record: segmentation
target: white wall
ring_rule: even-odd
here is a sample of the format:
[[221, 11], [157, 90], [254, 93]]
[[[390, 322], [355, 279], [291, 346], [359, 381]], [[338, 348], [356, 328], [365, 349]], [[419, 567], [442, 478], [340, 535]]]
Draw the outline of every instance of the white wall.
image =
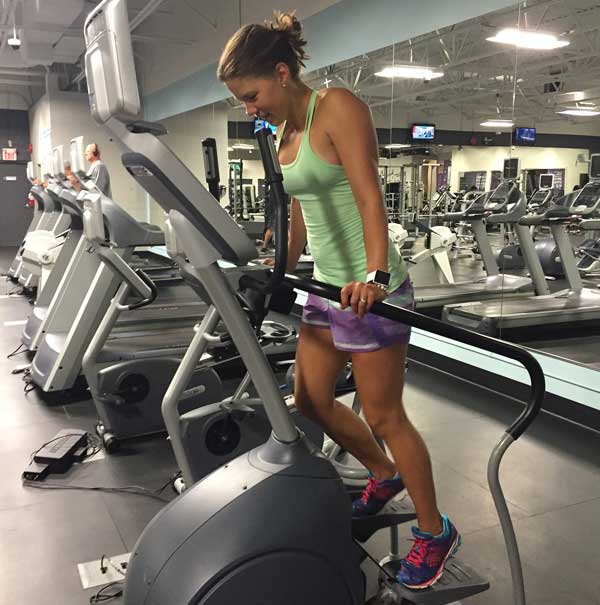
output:
[[[565, 192], [571, 192], [574, 185], [579, 184], [579, 174], [587, 171], [589, 166], [585, 163], [577, 163], [577, 155], [582, 154], [588, 159], [588, 150], [580, 149], [570, 149], [529, 147], [519, 147], [512, 152], [512, 156], [521, 159], [521, 169], [565, 169]], [[488, 189], [491, 182], [491, 170], [502, 170], [503, 160], [509, 156], [510, 147], [485, 147], [470, 148], [457, 149], [452, 153], [451, 190], [456, 191], [459, 185], [460, 173], [471, 171], [488, 171], [487, 179]]]
[[123, 207], [136, 219], [145, 221], [147, 217], [145, 198], [136, 182], [123, 167], [120, 159], [121, 151], [118, 145], [111, 141], [106, 131], [93, 120], [90, 113], [88, 97], [86, 93], [70, 92], [50, 91], [50, 102], [52, 126], [52, 140], [53, 146], [64, 145], [65, 161], [68, 157], [70, 140], [77, 136], [83, 136], [85, 145], [95, 142], [100, 146], [102, 160], [106, 163], [110, 175], [112, 195], [114, 201]]
[[[161, 138], [201, 182], [206, 185], [202, 145], [202, 140], [210, 137], [216, 140], [221, 184], [227, 185], [228, 171], [228, 162], [227, 113], [225, 109], [210, 106], [194, 110], [167, 119], [162, 122], [169, 132]], [[152, 201], [151, 219], [154, 224], [162, 225], [164, 221], [162, 208]]]
[[30, 139], [33, 148], [32, 155], [32, 159], [36, 167], [36, 174], [41, 175], [39, 165], [43, 163], [52, 150], [51, 129], [51, 117], [49, 100], [48, 95], [43, 95], [29, 111], [30, 133]]

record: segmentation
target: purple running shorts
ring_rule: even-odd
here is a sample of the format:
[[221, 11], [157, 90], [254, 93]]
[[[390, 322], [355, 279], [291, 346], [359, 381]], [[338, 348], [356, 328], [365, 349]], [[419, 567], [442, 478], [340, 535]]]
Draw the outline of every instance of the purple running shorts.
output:
[[[337, 302], [331, 301], [309, 293], [302, 315], [302, 323], [311, 326], [330, 329], [335, 349], [356, 353], [374, 351], [398, 343], [408, 343], [411, 331], [410, 326], [368, 312], [361, 320], [351, 307], [342, 310]], [[414, 293], [412, 284], [408, 276], [400, 287], [391, 293], [386, 300], [397, 306], [414, 310]]]

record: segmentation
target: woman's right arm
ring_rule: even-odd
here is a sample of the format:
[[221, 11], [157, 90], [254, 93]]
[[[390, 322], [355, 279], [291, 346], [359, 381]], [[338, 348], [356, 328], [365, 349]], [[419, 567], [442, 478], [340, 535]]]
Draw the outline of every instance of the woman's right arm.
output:
[[288, 243], [288, 251], [287, 272], [294, 272], [301, 254], [305, 246], [307, 239], [306, 229], [301, 209], [300, 204], [294, 197], [291, 201]]

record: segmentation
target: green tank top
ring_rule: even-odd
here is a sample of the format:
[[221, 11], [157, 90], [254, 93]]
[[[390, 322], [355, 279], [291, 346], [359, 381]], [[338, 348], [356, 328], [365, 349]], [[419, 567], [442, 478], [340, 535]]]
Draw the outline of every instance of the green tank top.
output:
[[[309, 138], [317, 95], [316, 89], [311, 95], [304, 131], [296, 158], [292, 163], [281, 165], [286, 192], [300, 203], [307, 232], [308, 241], [314, 261], [314, 278], [340, 287], [352, 281], [365, 281], [367, 274], [367, 260], [362, 221], [359, 211], [343, 166], [329, 163], [317, 156], [311, 147]], [[397, 289], [407, 276], [407, 269], [392, 243], [388, 241], [388, 270], [391, 274], [390, 291]], [[285, 123], [280, 137], [286, 129]]]

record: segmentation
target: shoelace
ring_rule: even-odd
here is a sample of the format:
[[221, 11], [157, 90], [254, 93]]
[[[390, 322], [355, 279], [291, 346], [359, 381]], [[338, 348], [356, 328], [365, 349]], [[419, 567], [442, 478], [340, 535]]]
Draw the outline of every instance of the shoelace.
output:
[[427, 547], [427, 541], [421, 538], [415, 538], [412, 540], [413, 545], [410, 551], [405, 560], [408, 563], [418, 568], [422, 565], [425, 559]]
[[370, 500], [371, 495], [375, 494], [377, 487], [377, 482], [374, 478], [369, 478], [367, 486], [364, 491], [361, 499], [364, 504], [368, 504], [369, 498]]

